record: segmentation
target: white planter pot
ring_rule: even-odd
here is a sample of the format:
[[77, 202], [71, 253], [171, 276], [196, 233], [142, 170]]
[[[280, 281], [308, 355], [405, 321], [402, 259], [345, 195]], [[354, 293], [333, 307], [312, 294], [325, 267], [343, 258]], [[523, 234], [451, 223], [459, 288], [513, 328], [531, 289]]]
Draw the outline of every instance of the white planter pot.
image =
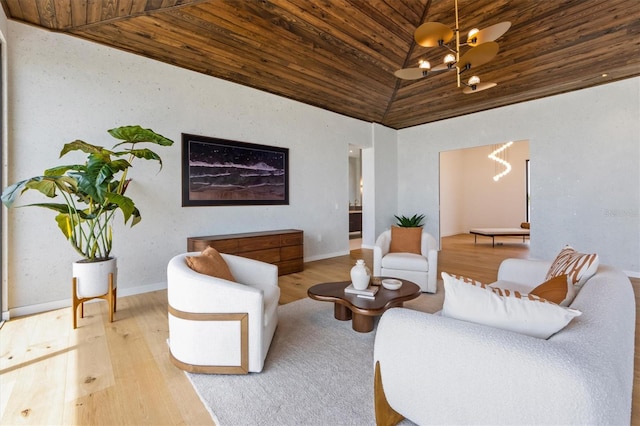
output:
[[109, 292], [109, 273], [113, 273], [113, 288], [117, 288], [117, 265], [116, 258], [111, 258], [107, 260], [96, 262], [88, 262], [78, 261], [73, 263], [73, 276], [76, 280], [78, 298], [91, 298], [104, 295]]

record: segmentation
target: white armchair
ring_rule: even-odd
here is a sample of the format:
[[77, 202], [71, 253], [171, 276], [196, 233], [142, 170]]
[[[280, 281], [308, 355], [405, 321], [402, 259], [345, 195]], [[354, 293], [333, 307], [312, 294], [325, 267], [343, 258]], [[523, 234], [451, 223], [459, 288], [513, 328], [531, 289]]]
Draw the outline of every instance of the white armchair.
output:
[[168, 289], [168, 306], [170, 358], [175, 365], [186, 371], [200, 373], [243, 374], [262, 371], [265, 359], [278, 322], [277, 311], [280, 293], [278, 285], [278, 268], [274, 265], [255, 260], [227, 254], [221, 254], [237, 282], [229, 281], [196, 272], [187, 265], [185, 256], [199, 256], [198, 252], [180, 254], [171, 259], [167, 267]]
[[389, 253], [391, 242], [391, 230], [385, 230], [377, 239], [374, 248], [373, 256], [374, 268], [374, 276], [384, 276], [405, 279], [414, 282], [420, 286], [422, 292], [436, 293], [437, 286], [438, 247], [435, 238], [430, 234], [425, 231], [422, 232], [421, 245], [421, 255], [413, 253]]

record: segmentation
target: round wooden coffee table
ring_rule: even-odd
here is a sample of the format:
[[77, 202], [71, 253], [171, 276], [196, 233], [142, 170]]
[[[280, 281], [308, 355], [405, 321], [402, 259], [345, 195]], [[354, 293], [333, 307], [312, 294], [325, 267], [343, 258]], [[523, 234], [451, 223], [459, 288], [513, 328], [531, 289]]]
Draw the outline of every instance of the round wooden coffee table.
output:
[[373, 330], [374, 317], [382, 315], [387, 309], [395, 307], [403, 307], [403, 302], [417, 298], [421, 293], [420, 286], [408, 280], [400, 280], [404, 283], [399, 290], [388, 290], [381, 285], [373, 300], [352, 294], [345, 293], [344, 289], [350, 285], [351, 281], [323, 283], [312, 286], [307, 293], [311, 299], [322, 301], [334, 302], [334, 317], [340, 321], [352, 320], [352, 330], [365, 333]]

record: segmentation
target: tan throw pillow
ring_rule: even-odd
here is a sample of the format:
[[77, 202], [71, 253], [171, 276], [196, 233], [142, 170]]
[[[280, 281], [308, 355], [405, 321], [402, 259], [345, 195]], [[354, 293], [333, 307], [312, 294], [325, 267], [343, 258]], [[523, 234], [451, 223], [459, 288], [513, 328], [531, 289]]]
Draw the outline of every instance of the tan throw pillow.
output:
[[570, 278], [566, 275], [559, 275], [541, 284], [529, 292], [529, 293], [557, 304], [561, 306], [569, 306], [575, 297], [576, 293], [576, 290]]
[[218, 251], [211, 247], [207, 247], [201, 254], [200, 256], [187, 256], [186, 259], [188, 266], [195, 271], [202, 274], [235, 282], [236, 280], [232, 274], [227, 264]]
[[572, 283], [580, 288], [588, 279], [596, 273], [599, 263], [599, 259], [597, 254], [585, 254], [579, 253], [570, 246], [566, 246], [559, 253], [549, 269], [545, 278], [547, 280], [562, 275], [568, 275]]
[[403, 227], [391, 226], [391, 234], [390, 253], [410, 253], [421, 254], [421, 247], [422, 227]]
[[476, 323], [511, 331], [539, 338], [546, 339], [565, 327], [574, 318], [582, 314], [579, 310], [563, 307], [534, 295], [484, 285], [474, 280], [453, 276], [443, 272], [441, 275], [444, 281], [444, 304], [441, 312], [443, 316]]

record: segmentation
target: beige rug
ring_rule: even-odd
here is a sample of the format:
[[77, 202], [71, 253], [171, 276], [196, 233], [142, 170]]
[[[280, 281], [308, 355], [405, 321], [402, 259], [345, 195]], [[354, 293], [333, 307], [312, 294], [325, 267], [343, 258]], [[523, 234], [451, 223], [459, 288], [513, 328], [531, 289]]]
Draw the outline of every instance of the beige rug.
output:
[[[357, 333], [352, 330], [350, 321], [343, 322], [333, 319], [333, 303], [302, 299], [279, 307], [279, 324], [266, 360], [263, 372], [246, 375], [221, 375], [187, 374], [193, 385], [217, 424], [222, 426], [273, 425], [375, 425], [373, 399], [373, 346], [375, 333]], [[438, 296], [422, 294], [419, 298], [404, 305], [413, 309], [432, 311], [438, 304]]]

